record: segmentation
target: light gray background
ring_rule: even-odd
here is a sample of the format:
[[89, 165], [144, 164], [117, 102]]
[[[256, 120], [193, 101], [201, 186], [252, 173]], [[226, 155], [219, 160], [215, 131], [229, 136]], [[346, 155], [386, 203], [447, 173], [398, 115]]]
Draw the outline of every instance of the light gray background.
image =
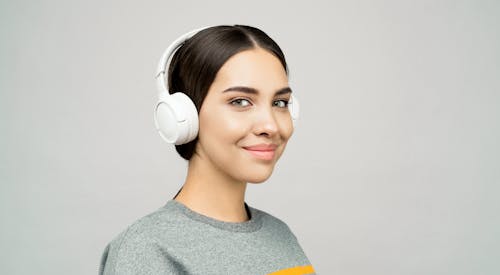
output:
[[183, 183], [187, 165], [155, 132], [152, 112], [156, 97], [154, 74], [160, 54], [179, 35], [200, 26], [241, 23], [261, 28], [277, 41], [284, 51], [290, 66], [292, 89], [301, 100], [302, 114], [298, 127], [272, 177], [266, 183], [248, 186], [247, 203], [287, 221], [319, 274], [500, 274], [499, 170], [500, 154], [500, 3], [496, 1], [201, 1], [60, 1], [2, 1], [0, 8], [0, 107], [1, 113], [0, 182], [0, 274], [96, 274], [100, 257], [106, 243], [133, 221], [155, 210], [171, 198]]

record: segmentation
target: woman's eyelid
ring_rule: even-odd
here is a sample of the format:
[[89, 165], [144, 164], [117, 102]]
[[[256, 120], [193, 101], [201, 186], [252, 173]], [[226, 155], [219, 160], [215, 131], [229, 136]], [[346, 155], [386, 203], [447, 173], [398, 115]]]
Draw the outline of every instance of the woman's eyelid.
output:
[[283, 108], [287, 108], [290, 103], [290, 100], [286, 99], [278, 99], [274, 101], [273, 104], [273, 106], [277, 106], [275, 105], [274, 104], [274, 103], [279, 102], [283, 102], [284, 106], [278, 106], [276, 107]]
[[[251, 99], [243, 97], [234, 97], [229, 100], [229, 104], [240, 107], [247, 107], [253, 105], [253, 103]], [[247, 101], [248, 103], [248, 105], [236, 104], [234, 103], [238, 101], [241, 103], [243, 101]]]

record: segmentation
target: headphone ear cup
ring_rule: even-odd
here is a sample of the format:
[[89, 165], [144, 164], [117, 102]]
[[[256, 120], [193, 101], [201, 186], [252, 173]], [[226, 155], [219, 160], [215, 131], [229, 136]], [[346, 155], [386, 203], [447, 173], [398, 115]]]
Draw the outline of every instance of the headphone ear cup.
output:
[[160, 95], [160, 99], [156, 106], [154, 115], [156, 127], [161, 137], [168, 143], [174, 143], [175, 145], [179, 145], [187, 143], [195, 139], [198, 133], [198, 112], [193, 102], [186, 94], [179, 92], [169, 95], [163, 93]]
[[291, 95], [290, 100], [288, 104], [289, 111], [291, 116], [294, 127], [296, 125], [298, 118], [299, 120], [299, 115], [300, 107], [298, 99], [295, 96]]

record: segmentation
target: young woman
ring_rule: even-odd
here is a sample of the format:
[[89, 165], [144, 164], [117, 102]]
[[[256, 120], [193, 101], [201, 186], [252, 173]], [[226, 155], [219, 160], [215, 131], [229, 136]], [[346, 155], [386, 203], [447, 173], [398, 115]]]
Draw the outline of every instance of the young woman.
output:
[[[245, 203], [245, 192], [248, 182], [260, 183], [269, 178], [293, 131], [293, 121], [298, 115], [297, 103], [289, 86], [286, 61], [280, 48], [269, 36], [259, 29], [250, 26], [237, 25], [210, 27], [188, 33], [174, 42], [165, 53], [160, 63], [158, 77], [160, 92], [160, 103], [156, 106], [155, 120], [161, 135], [167, 142], [175, 143], [177, 152], [189, 162], [186, 180], [177, 195], [156, 211], [138, 220], [121, 233], [107, 245], [102, 256], [99, 274], [315, 274], [312, 266], [289, 227], [281, 220], [265, 212], [249, 206]], [[167, 61], [173, 53], [168, 72], [168, 89], [164, 86]]]

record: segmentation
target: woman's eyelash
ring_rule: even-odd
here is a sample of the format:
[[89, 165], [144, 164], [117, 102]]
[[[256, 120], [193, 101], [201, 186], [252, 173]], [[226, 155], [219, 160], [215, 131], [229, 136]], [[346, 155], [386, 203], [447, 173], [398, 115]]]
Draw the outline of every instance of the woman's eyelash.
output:
[[251, 102], [247, 99], [242, 98], [238, 98], [236, 99], [235, 99], [231, 101], [230, 100], [230, 104], [235, 105], [241, 105], [240, 103], [244, 101], [249, 102]]
[[276, 102], [283, 102], [284, 106], [280, 106], [284, 108], [287, 107], [288, 107], [289, 101], [290, 100], [284, 99], [280, 99], [275, 101]]

